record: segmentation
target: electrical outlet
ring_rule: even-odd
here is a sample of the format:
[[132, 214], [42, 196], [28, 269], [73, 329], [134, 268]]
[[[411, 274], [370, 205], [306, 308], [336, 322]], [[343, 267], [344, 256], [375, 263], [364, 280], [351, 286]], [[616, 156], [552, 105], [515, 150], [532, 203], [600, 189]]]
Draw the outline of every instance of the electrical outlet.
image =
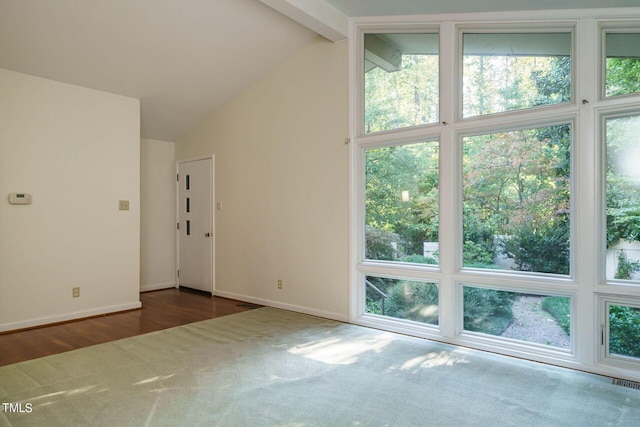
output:
[[119, 210], [128, 211], [129, 209], [129, 201], [127, 200], [120, 200], [119, 203]]
[[283, 286], [282, 281], [283, 280], [278, 280], [277, 284], [278, 288], [278, 289], [282, 289]]
[[80, 289], [79, 287], [76, 287], [72, 288], [72, 297], [74, 298], [78, 298], [80, 295]]

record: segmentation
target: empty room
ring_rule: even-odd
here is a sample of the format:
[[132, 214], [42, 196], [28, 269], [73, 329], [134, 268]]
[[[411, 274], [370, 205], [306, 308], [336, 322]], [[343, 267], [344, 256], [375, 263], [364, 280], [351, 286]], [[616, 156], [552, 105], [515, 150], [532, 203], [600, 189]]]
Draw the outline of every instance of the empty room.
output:
[[0, 1], [0, 426], [74, 425], [369, 426], [492, 426], [635, 425], [640, 418], [640, 4], [639, 0], [474, 1], [222, 0]]

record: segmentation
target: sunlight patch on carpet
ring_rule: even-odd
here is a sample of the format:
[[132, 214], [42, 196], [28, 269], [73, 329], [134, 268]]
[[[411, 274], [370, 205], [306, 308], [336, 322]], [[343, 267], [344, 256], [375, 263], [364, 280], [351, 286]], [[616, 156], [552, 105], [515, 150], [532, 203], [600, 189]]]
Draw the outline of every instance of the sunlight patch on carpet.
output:
[[466, 364], [470, 362], [463, 357], [449, 351], [441, 351], [439, 352], [432, 352], [426, 355], [413, 358], [402, 364], [399, 368], [401, 370], [409, 370], [419, 368], [431, 368], [441, 366], [453, 366], [457, 364]]
[[396, 339], [387, 333], [372, 337], [367, 337], [353, 338], [346, 340], [342, 338], [331, 338], [296, 346], [288, 350], [292, 354], [304, 356], [313, 360], [333, 365], [348, 365], [357, 362], [360, 355], [369, 352], [374, 352], [378, 353]]

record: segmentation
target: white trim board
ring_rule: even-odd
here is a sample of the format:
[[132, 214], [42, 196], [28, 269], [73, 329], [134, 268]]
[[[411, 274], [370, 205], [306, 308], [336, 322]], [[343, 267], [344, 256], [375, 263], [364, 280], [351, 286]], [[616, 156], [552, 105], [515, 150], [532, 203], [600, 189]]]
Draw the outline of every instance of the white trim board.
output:
[[61, 315], [41, 317], [22, 321], [0, 324], [0, 332], [6, 332], [46, 325], [73, 320], [76, 320], [101, 315], [142, 308], [141, 301], [124, 304], [102, 307], [94, 309], [66, 313]]
[[141, 286], [140, 291], [141, 292], [145, 292], [159, 290], [174, 288], [176, 287], [176, 284], [167, 282], [167, 283], [150, 284]]
[[265, 299], [252, 297], [249, 296], [226, 291], [214, 290], [214, 295], [235, 300], [272, 307], [320, 317], [347, 323], [349, 322], [349, 316], [337, 313], [314, 309], [302, 306]]

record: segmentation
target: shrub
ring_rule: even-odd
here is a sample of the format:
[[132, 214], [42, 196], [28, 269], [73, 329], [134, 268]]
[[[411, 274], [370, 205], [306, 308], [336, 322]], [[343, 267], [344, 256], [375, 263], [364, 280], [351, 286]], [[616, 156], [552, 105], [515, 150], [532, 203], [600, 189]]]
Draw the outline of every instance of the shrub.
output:
[[402, 257], [400, 260], [402, 262], [414, 263], [427, 264], [437, 265], [438, 263], [435, 259], [431, 257], [427, 257], [420, 255], [414, 254], [416, 255], [410, 255]]
[[381, 315], [382, 313], [382, 299], [379, 299], [381, 298], [375, 300], [370, 298], [367, 298], [365, 312], [368, 313]]
[[615, 279], [630, 280], [636, 272], [640, 271], [640, 262], [634, 261], [628, 259], [624, 250], [618, 252], [617, 260], [618, 264], [616, 270]]
[[495, 255], [495, 251], [488, 251], [486, 244], [479, 244], [467, 239], [463, 245], [463, 257], [464, 266], [469, 267], [478, 266], [493, 265], [493, 259]]
[[500, 335], [510, 325], [513, 320], [513, 314], [512, 310], [513, 302], [517, 299], [518, 294], [511, 292], [469, 287], [464, 287], [464, 329], [474, 331], [495, 335]]
[[[385, 309], [385, 313], [383, 313], [382, 308], [384, 304], [382, 300], [387, 299], [367, 285], [365, 286], [366, 292], [366, 298], [365, 302], [366, 306], [366, 312], [369, 313], [376, 314], [386, 314], [386, 306]], [[396, 282], [394, 279], [391, 279], [373, 276], [367, 276], [366, 280], [374, 286], [380, 291], [387, 295]]]
[[493, 260], [496, 256], [496, 250], [494, 240], [494, 232], [491, 227], [479, 220], [470, 210], [465, 208], [463, 212], [463, 233], [464, 249], [463, 253], [465, 266], [469, 266], [469, 264], [492, 264]]
[[399, 255], [397, 248], [400, 241], [400, 237], [396, 233], [367, 226], [365, 230], [366, 250], [366, 259], [385, 260], [394, 260], [398, 259]]
[[568, 334], [570, 334], [570, 298], [566, 297], [553, 296], [542, 299], [541, 308], [552, 316], [560, 327]]
[[538, 227], [528, 223], [513, 228], [510, 238], [501, 240], [499, 244], [502, 252], [509, 258], [513, 259], [519, 271], [528, 271], [546, 273], [569, 274], [569, 224], [567, 220], [551, 221]]
[[393, 317], [417, 321], [425, 323], [434, 324], [438, 324], [438, 286], [431, 283], [408, 281], [401, 281], [389, 290], [386, 306], [386, 315]]
[[615, 306], [611, 305], [609, 312], [609, 323], [610, 327], [609, 346], [610, 353], [638, 358], [640, 355], [640, 309], [624, 306]]

